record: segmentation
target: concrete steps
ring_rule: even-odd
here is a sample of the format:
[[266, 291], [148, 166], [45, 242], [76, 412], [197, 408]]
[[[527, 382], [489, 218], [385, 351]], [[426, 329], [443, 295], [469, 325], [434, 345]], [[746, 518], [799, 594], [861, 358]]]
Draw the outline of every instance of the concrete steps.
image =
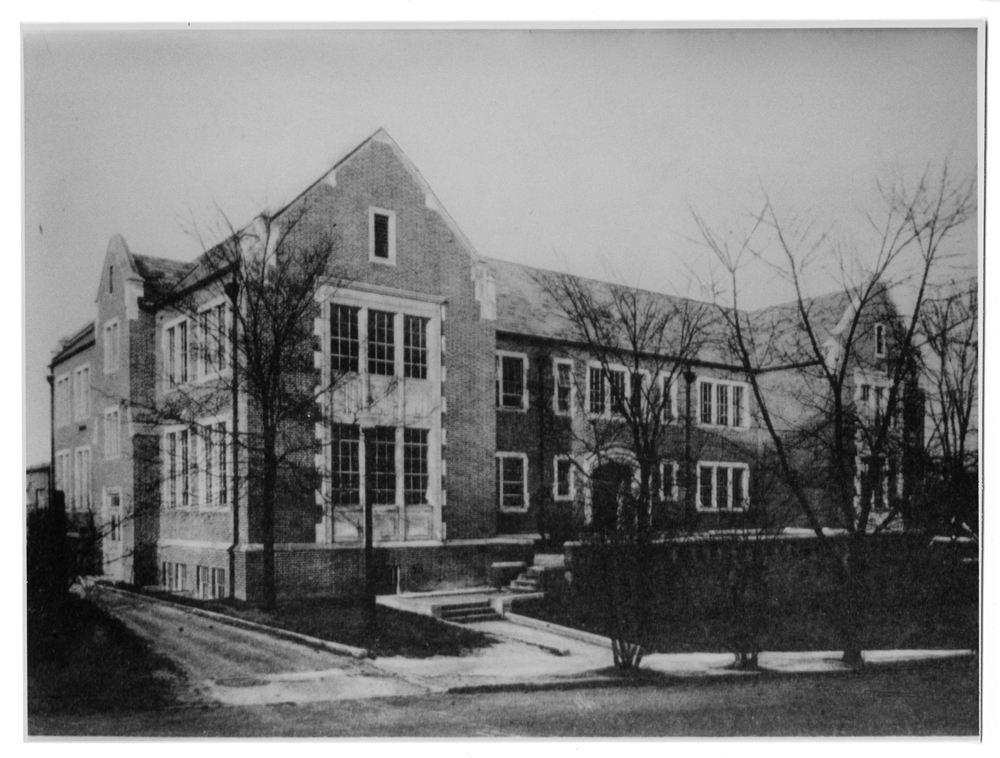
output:
[[500, 620], [501, 616], [495, 611], [488, 600], [472, 602], [457, 603], [441, 606], [438, 610], [438, 614], [441, 619], [458, 623], [470, 623], [482, 621], [491, 621]]

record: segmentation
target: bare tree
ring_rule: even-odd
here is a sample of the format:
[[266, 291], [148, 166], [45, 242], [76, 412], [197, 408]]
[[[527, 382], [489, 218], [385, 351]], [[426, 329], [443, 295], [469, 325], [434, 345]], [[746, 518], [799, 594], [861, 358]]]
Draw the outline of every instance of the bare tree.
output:
[[[170, 388], [142, 411], [157, 423], [183, 422], [208, 444], [219, 446], [228, 460], [210, 473], [217, 489], [224, 487], [233, 506], [234, 533], [239, 534], [239, 494], [246, 493], [259, 507], [259, 527], [263, 549], [262, 605], [273, 609], [277, 598], [275, 571], [275, 519], [278, 500], [313, 501], [317, 482], [315, 459], [319, 444], [314, 435], [318, 397], [331, 388], [318, 387], [313, 362], [313, 321], [319, 310], [318, 297], [322, 290], [334, 291], [344, 283], [333, 262], [333, 242], [328, 235], [302, 223], [305, 211], [296, 206], [273, 217], [261, 216], [247, 228], [235, 229], [224, 219], [226, 240], [208, 250], [168, 297], [165, 307], [187, 316], [192, 329], [178, 337], [178, 360], [184, 363], [184, 377], [177, 377], [180, 368], [169, 364], [165, 371]], [[222, 414], [235, 408], [229, 432], [198, 420]], [[196, 385], [184, 384], [195, 365], [211, 367], [209, 380]], [[205, 303], [224, 295], [228, 307], [205, 310]]]
[[[741, 230], [720, 234], [695, 211], [694, 218], [704, 241], [726, 273], [712, 293], [725, 324], [727, 344], [747, 379], [777, 458], [780, 476], [815, 534], [840, 570], [842, 597], [838, 614], [846, 664], [862, 666], [862, 618], [871, 534], [886, 528], [900, 512], [893, 482], [901, 481], [893, 466], [906, 447], [908, 431], [899, 422], [904, 399], [913, 399], [918, 358], [915, 341], [930, 278], [946, 257], [944, 242], [976, 212], [975, 182], [971, 179], [954, 181], [945, 169], [937, 180], [927, 173], [913, 189], [900, 184], [882, 191], [888, 207], [883, 219], [867, 216], [878, 237], [877, 247], [867, 259], [841, 254], [825, 235], [816, 235], [810, 226], [800, 232], [784, 221], [767, 196]], [[786, 306], [751, 314], [740, 309], [751, 264], [770, 272], [794, 287], [795, 300]], [[810, 298], [805, 288], [815, 268], [825, 267], [838, 264], [838, 288], [832, 297]], [[912, 294], [912, 312], [900, 315], [889, 293], [906, 284]], [[831, 539], [824, 527], [837, 526], [846, 532], [844, 539]]]
[[976, 438], [978, 431], [978, 281], [974, 278], [965, 282], [948, 285], [928, 299], [919, 321], [924, 345], [923, 353], [930, 435], [926, 445], [927, 454], [926, 481], [930, 486], [921, 489], [926, 494], [932, 493], [938, 504], [931, 503], [927, 497], [922, 498], [920, 511], [934, 509], [941, 512], [930, 514], [940, 527], [977, 529], [976, 507], [977, 503], [978, 447]]
[[575, 447], [584, 451], [591, 464], [577, 470], [591, 490], [591, 529], [587, 546], [599, 562], [612, 629], [611, 635], [615, 666], [635, 670], [641, 662], [649, 624], [655, 512], [663, 506], [661, 468], [666, 453], [667, 429], [678, 418], [674, 391], [704, 342], [710, 308], [691, 300], [668, 297], [615, 284], [605, 284], [565, 275], [540, 273], [536, 279], [557, 310], [567, 318], [569, 337], [584, 362], [588, 378], [576, 391], [578, 424], [573, 433]]

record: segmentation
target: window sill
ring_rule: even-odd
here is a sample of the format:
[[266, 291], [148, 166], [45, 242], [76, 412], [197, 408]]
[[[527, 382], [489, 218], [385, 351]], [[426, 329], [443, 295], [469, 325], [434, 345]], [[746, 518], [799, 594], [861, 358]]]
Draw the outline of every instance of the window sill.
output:
[[522, 413], [526, 413], [528, 409], [524, 407], [507, 406], [499, 405], [501, 406], [496, 406], [496, 410], [502, 411]]
[[700, 506], [696, 506], [696, 511], [702, 513], [743, 513], [747, 511], [748, 507], [730, 508], [711, 508]]
[[503, 506], [499, 507], [499, 511], [503, 513], [518, 513], [525, 514], [529, 512], [529, 510], [527, 506], [520, 508], [501, 507]]

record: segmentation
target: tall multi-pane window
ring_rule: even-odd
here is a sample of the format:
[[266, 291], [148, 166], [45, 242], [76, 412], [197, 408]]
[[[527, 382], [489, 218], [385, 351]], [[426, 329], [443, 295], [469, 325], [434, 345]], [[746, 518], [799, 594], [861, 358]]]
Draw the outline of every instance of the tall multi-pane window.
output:
[[351, 306], [332, 304], [330, 308], [330, 342], [331, 370], [336, 373], [356, 373], [359, 369], [359, 340], [358, 319], [359, 309]]
[[607, 372], [610, 393], [611, 407], [611, 413], [621, 415], [625, 413], [627, 396], [626, 393], [626, 373], [624, 370], [612, 369]]
[[331, 489], [330, 498], [333, 505], [359, 505], [360, 499], [361, 479], [359, 457], [359, 427], [352, 425], [334, 425], [332, 429], [331, 442]]
[[715, 423], [724, 426], [729, 426], [729, 386], [724, 384], [716, 384], [717, 408], [716, 419]]
[[117, 492], [108, 493], [107, 499], [108, 511], [107, 517], [108, 521], [108, 540], [116, 542], [121, 540], [121, 495]]
[[203, 468], [204, 482], [203, 489], [205, 506], [209, 506], [213, 504], [216, 488], [214, 479], [216, 475], [216, 464], [215, 459], [216, 451], [215, 440], [216, 434], [212, 425], [208, 425], [201, 433], [203, 456]]
[[740, 427], [744, 426], [743, 412], [744, 392], [744, 387], [740, 385], [735, 385], [732, 387], [733, 399], [733, 414], [732, 425], [736, 427]]
[[73, 414], [74, 420], [80, 421], [84, 421], [88, 419], [90, 411], [89, 407], [90, 397], [89, 365], [84, 365], [75, 369], [73, 375]]
[[200, 331], [200, 362], [202, 373], [206, 376], [223, 371], [226, 366], [226, 347], [228, 342], [226, 324], [226, 307], [225, 303], [220, 303], [201, 312], [199, 321]]
[[394, 375], [394, 313], [373, 310], [368, 310], [368, 370], [370, 374], [390, 376]]
[[218, 455], [218, 504], [223, 505], [229, 503], [229, 491], [227, 451], [228, 451], [228, 437], [225, 422], [218, 422], [215, 427], [216, 437], [215, 447]]
[[179, 345], [179, 374], [178, 381], [183, 383], [188, 381], [189, 360], [188, 349], [188, 336], [187, 321], [177, 324]]
[[177, 383], [176, 358], [177, 330], [174, 326], [167, 329], [166, 354], [166, 367], [167, 377], [170, 383]]
[[177, 462], [177, 436], [176, 432], [169, 432], [166, 437], [167, 447], [166, 453], [167, 461], [167, 485], [168, 489], [167, 498], [167, 507], [174, 508], [178, 506], [177, 494], [178, 481], [177, 476], [178, 471]]
[[599, 367], [592, 366], [588, 368], [588, 409], [591, 414], [600, 415], [605, 412], [605, 402], [604, 371]]
[[525, 358], [521, 356], [507, 355], [497, 355], [497, 399], [499, 407], [521, 409], [525, 408]]
[[71, 377], [67, 374], [56, 378], [55, 395], [55, 400], [56, 406], [55, 413], [57, 426], [65, 426], [71, 422], [72, 414]]
[[572, 409], [573, 365], [570, 361], [557, 361], [555, 364], [556, 371], [555, 378], [555, 410], [559, 413], [570, 413]]
[[178, 444], [180, 457], [181, 497], [181, 506], [188, 507], [191, 503], [190, 476], [189, 431], [185, 429], [179, 432]]
[[119, 458], [121, 452], [120, 443], [121, 434], [120, 425], [120, 410], [116, 408], [105, 411], [104, 424], [104, 457], [109, 460]]
[[704, 508], [715, 508], [713, 488], [714, 474], [713, 468], [708, 466], [699, 466], [699, 503]]
[[91, 488], [90, 484], [91, 474], [91, 449], [87, 448], [78, 448], [75, 452], [75, 472], [73, 510], [89, 511], [91, 507]]
[[404, 314], [403, 320], [404, 340], [404, 377], [423, 379], [427, 377], [427, 369], [428, 355], [426, 330], [428, 319]]
[[527, 506], [526, 483], [526, 461], [523, 454], [515, 453], [511, 454], [497, 453], [497, 476], [498, 506], [504, 510], [525, 510]]
[[404, 433], [404, 504], [409, 505], [425, 503], [428, 484], [428, 431], [424, 429], [415, 429], [405, 428]]
[[747, 491], [749, 476], [749, 470], [746, 464], [736, 463], [708, 463], [704, 462], [699, 464], [698, 508], [706, 510], [730, 510], [745, 509], [747, 505]]
[[674, 415], [673, 400], [673, 388], [671, 380], [669, 376], [663, 376], [661, 387], [661, 408], [663, 412], [663, 418], [668, 421], [673, 419]]
[[366, 450], [366, 470], [368, 481], [367, 491], [371, 497], [371, 505], [394, 504], [396, 500], [396, 488], [395, 441], [396, 431], [394, 427], [376, 427], [365, 432]]
[[701, 384], [701, 388], [700, 392], [701, 396], [701, 422], [705, 424], [713, 424], [712, 384], [707, 382]]

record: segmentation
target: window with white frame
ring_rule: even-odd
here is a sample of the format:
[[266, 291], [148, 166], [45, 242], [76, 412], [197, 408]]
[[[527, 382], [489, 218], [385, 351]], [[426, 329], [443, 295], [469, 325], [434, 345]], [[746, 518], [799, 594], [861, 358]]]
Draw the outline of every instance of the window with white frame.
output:
[[702, 425], [708, 425], [746, 428], [748, 418], [746, 404], [747, 395], [745, 383], [719, 380], [701, 379], [699, 383], [699, 420]]
[[395, 372], [395, 344], [394, 313], [369, 309], [368, 314], [368, 373], [375, 375], [393, 376]]
[[113, 460], [119, 458], [121, 454], [121, 414], [119, 406], [115, 406], [106, 410], [104, 416], [104, 456], [106, 460]]
[[89, 446], [76, 449], [74, 455], [73, 478], [73, 493], [71, 511], [90, 511], [91, 507], [91, 450]]
[[636, 389], [640, 391], [645, 374], [637, 374], [629, 381], [628, 373], [624, 368], [616, 367], [603, 368], [603, 366], [593, 364], [588, 366], [587, 379], [588, 412], [593, 416], [601, 416], [608, 415], [619, 416], [624, 414], [627, 405]]
[[357, 373], [359, 369], [359, 352], [360, 348], [359, 333], [359, 308], [345, 305], [330, 304], [330, 363], [333, 374]]
[[108, 540], [112, 542], [119, 542], [121, 539], [121, 521], [122, 517], [121, 508], [121, 494], [117, 491], [110, 491], [106, 493], [106, 516], [107, 530], [106, 535]]
[[196, 567], [196, 582], [195, 591], [199, 597], [207, 599], [219, 599], [226, 598], [225, 569], [208, 567], [200, 565]]
[[69, 509], [73, 495], [73, 459], [72, 450], [60, 450], [56, 455], [55, 480], [55, 489], [63, 492], [66, 500], [65, 506]]
[[104, 361], [104, 373], [112, 373], [118, 370], [119, 366], [119, 355], [120, 351], [119, 344], [119, 321], [116, 319], [107, 323], [104, 328], [103, 339]]
[[174, 385], [186, 383], [192, 380], [196, 363], [195, 344], [196, 340], [190, 340], [189, 327], [187, 319], [182, 319], [171, 324], [165, 329], [164, 338], [164, 363], [166, 379], [170, 385]]
[[749, 469], [748, 464], [726, 462], [698, 462], [697, 508], [703, 510], [735, 511], [746, 509], [748, 501]]
[[366, 492], [371, 498], [371, 505], [387, 505], [396, 503], [397, 482], [396, 469], [396, 427], [377, 426], [371, 429], [364, 430], [365, 444], [365, 461], [367, 484]]
[[875, 356], [881, 358], [885, 357], [886, 355], [885, 325], [882, 323], [877, 323], [875, 326]]
[[429, 319], [407, 314], [403, 315], [403, 334], [404, 338], [403, 351], [403, 376], [407, 378], [425, 379], [427, 375], [428, 357], [428, 347], [426, 330]]
[[57, 427], [66, 426], [72, 421], [72, 411], [71, 378], [69, 373], [56, 378], [55, 383], [55, 415]]
[[575, 395], [574, 372], [574, 364], [572, 360], [562, 359], [555, 359], [553, 363], [554, 386], [553, 403], [553, 411], [560, 415], [571, 415], [573, 410]]
[[360, 434], [359, 426], [354, 425], [334, 424], [331, 429], [330, 456], [330, 480], [331, 486], [330, 499], [333, 506], [355, 506], [361, 503]]
[[666, 421], [670, 421], [676, 419], [676, 404], [677, 382], [672, 380], [671, 375], [667, 374], [660, 375], [660, 395], [659, 400], [662, 413], [662, 418]]
[[90, 412], [90, 392], [89, 363], [76, 368], [73, 373], [73, 417], [75, 421], [84, 421], [88, 419]]
[[889, 510], [892, 503], [893, 496], [900, 497], [903, 491], [903, 481], [902, 472], [896, 459], [891, 456], [879, 456], [863, 455], [857, 457], [855, 477], [855, 502], [856, 506], [860, 504], [864, 479], [873, 468], [879, 471], [868, 484], [871, 488], [869, 499], [871, 510], [878, 512], [883, 512]]
[[496, 454], [497, 466], [497, 492], [498, 506], [502, 511], [515, 512], [526, 511], [528, 506], [527, 475], [527, 456], [523, 453], [500, 452]]
[[161, 583], [168, 591], [177, 592], [182, 592], [187, 591], [188, 587], [187, 568], [186, 564], [170, 562], [161, 562]]
[[[886, 412], [889, 398], [891, 381], [887, 380], [879, 381], [867, 380], [857, 386], [855, 394], [855, 401], [858, 407], [858, 413], [861, 418], [871, 423], [879, 423]], [[898, 422], [898, 413], [890, 420], [894, 423]], [[896, 402], [897, 409], [900, 403]]]
[[522, 353], [513, 353], [499, 350], [496, 356], [496, 396], [497, 408], [523, 410], [527, 409], [527, 356]]
[[675, 501], [679, 500], [679, 465], [677, 461], [666, 459], [661, 462], [661, 499], [666, 500]]
[[566, 501], [575, 499], [576, 494], [575, 471], [574, 461], [569, 456], [561, 455], [554, 458], [554, 466], [553, 498], [557, 501]]
[[207, 508], [225, 507], [229, 500], [229, 485], [228, 458], [229, 433], [226, 421], [209, 420], [200, 424], [196, 438], [200, 440], [200, 456], [199, 460], [200, 488], [196, 487], [201, 497], [201, 506]]
[[380, 208], [372, 207], [369, 210], [369, 261], [389, 265], [396, 265], [396, 212]]
[[198, 313], [198, 360], [193, 363], [199, 368], [193, 372], [205, 378], [222, 373], [228, 368], [227, 358], [229, 341], [228, 330], [228, 305], [224, 301], [210, 304]]
[[404, 428], [403, 432], [404, 440], [404, 457], [403, 486], [404, 502], [407, 506], [426, 503], [429, 478], [428, 457], [428, 430]]
[[187, 427], [169, 429], [164, 435], [164, 467], [165, 487], [164, 500], [167, 508], [172, 509], [189, 507], [195, 503], [197, 482], [195, 474], [193, 447], [193, 434]]

